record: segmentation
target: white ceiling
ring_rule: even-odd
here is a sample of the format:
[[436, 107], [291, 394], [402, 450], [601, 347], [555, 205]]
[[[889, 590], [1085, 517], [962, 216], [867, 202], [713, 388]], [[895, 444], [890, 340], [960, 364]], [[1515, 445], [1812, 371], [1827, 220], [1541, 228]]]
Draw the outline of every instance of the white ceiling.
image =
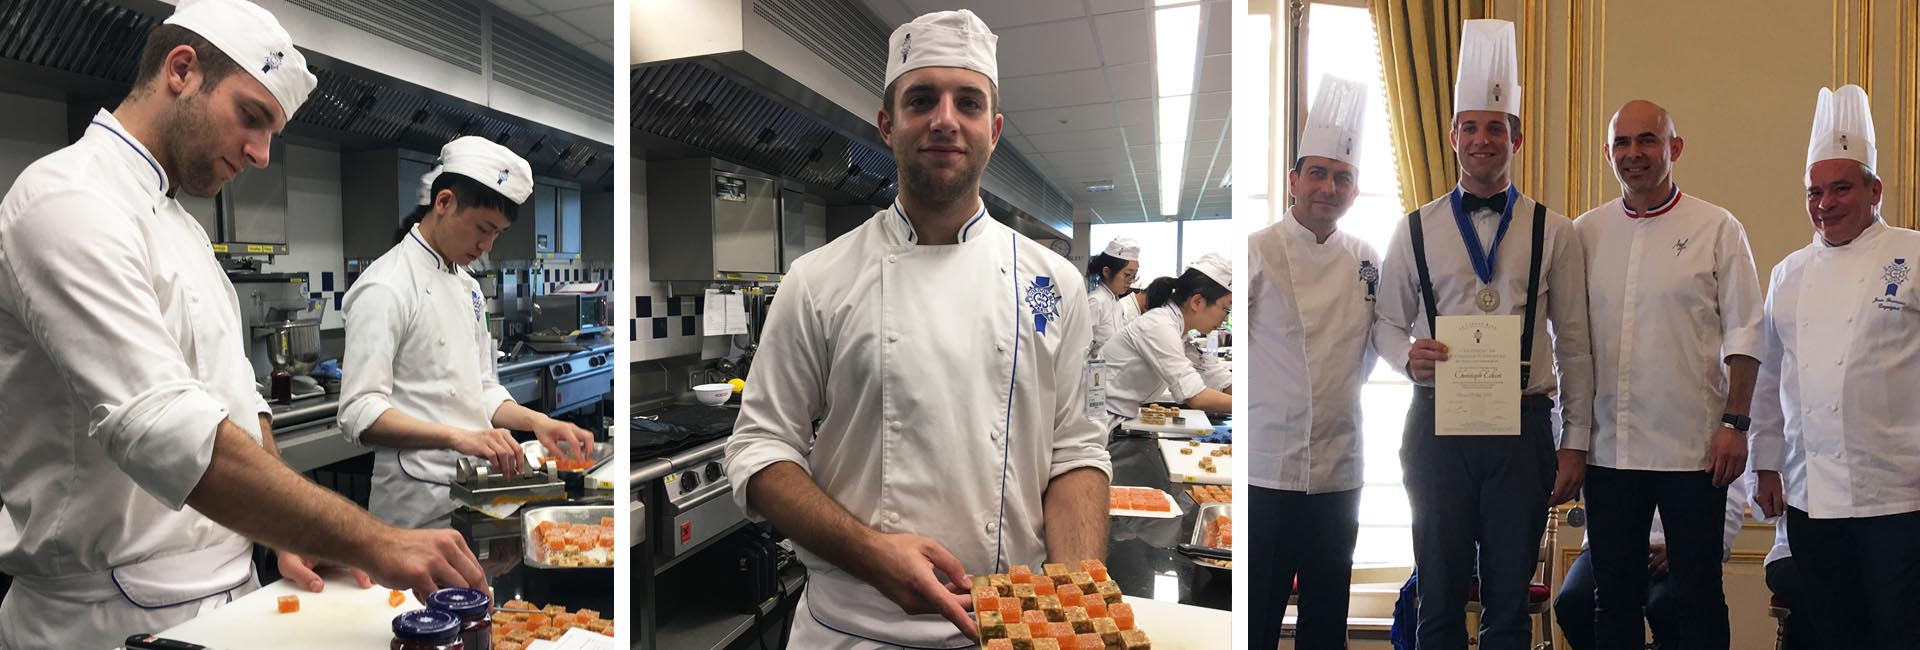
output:
[[[980, 16], [998, 36], [1001, 97], [1006, 123], [1002, 142], [1026, 156], [1075, 202], [1075, 222], [1122, 223], [1160, 220], [1153, 86], [1151, 0], [861, 0], [888, 29], [931, 11], [967, 8]], [[1204, 0], [1202, 52], [1180, 209], [1182, 218], [1230, 218], [1231, 194], [1219, 186], [1232, 161], [1228, 127], [1231, 102], [1231, 4], [1226, 0]], [[1113, 192], [1088, 192], [1088, 183], [1108, 179], [1115, 185]]]
[[576, 46], [598, 58], [611, 63], [614, 57], [613, 45], [615, 16], [612, 0], [489, 0], [492, 5], [530, 22], [567, 43]]

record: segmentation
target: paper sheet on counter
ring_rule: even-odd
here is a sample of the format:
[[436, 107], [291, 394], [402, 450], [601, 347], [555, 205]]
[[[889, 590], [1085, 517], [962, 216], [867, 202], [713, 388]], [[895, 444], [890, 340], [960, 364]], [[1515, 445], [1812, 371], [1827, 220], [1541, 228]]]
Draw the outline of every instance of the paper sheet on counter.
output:
[[703, 335], [709, 336], [748, 334], [748, 319], [745, 308], [744, 295], [738, 292], [724, 292], [719, 289], [711, 288], [705, 290], [704, 301]]
[[527, 650], [621, 650], [613, 637], [577, 628], [568, 630], [560, 639], [554, 641], [536, 640], [527, 646]]

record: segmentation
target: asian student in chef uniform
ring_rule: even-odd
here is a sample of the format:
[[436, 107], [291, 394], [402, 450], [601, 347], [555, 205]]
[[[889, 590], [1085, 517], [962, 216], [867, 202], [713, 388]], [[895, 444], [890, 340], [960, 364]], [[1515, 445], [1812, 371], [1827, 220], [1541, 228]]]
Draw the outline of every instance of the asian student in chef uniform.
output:
[[270, 13], [240, 0], [186, 0], [147, 37], [132, 91], [114, 110], [97, 112], [79, 141], [31, 164], [0, 200], [0, 414], [7, 422], [8, 453], [0, 455], [0, 570], [16, 578], [0, 609], [0, 648], [111, 648], [132, 634], [164, 631], [253, 589], [252, 542], [279, 549], [279, 571], [311, 591], [322, 587], [312, 568], [321, 560], [364, 568], [379, 583], [425, 595], [442, 586], [486, 586], [481, 569], [457, 533], [395, 530], [284, 465], [273, 442], [270, 409], [255, 388], [237, 296], [209, 247], [207, 235], [175, 199], [177, 192], [211, 197], [246, 166], [266, 167], [269, 145], [316, 83], [301, 54]]
[[1104, 558], [1110, 465], [1103, 432], [1087, 418], [1082, 380], [1091, 336], [1080, 268], [986, 215], [978, 182], [1000, 135], [994, 34], [966, 10], [927, 14], [895, 30], [888, 43], [885, 98], [877, 122], [901, 169], [898, 201], [859, 227], [795, 261], [775, 301], [727, 453], [726, 468], [737, 501], [753, 519], [766, 518], [797, 542], [810, 574], [787, 645], [794, 648], [974, 648], [979, 631], [968, 613], [970, 578], [1022, 565]]
[[506, 429], [531, 431], [555, 458], [581, 458], [591, 450], [592, 436], [578, 427], [519, 405], [498, 382], [480, 285], [464, 268], [490, 250], [498, 235], [513, 224], [519, 206], [532, 192], [529, 164], [504, 147], [479, 136], [465, 136], [442, 146], [438, 166], [423, 178], [425, 215], [397, 244], [362, 273], [343, 299], [346, 329], [340, 423], [346, 438], [376, 448], [370, 510], [386, 522], [409, 528], [446, 528], [455, 507], [449, 494], [457, 460], [464, 455], [487, 459], [496, 471], [514, 477], [526, 463], [523, 450]]
[[1914, 336], [1920, 305], [1910, 270], [1920, 262], [1920, 232], [1889, 226], [1881, 218], [1879, 205], [1883, 187], [1876, 170], [1875, 134], [1867, 95], [1858, 85], [1820, 91], [1806, 162], [1806, 209], [1816, 234], [1809, 245], [1788, 255], [1772, 271], [1761, 335], [1761, 369], [1754, 401], [1752, 464], [1759, 476], [1755, 499], [1768, 517], [1786, 511], [1791, 551], [1806, 585], [1805, 597], [1793, 609], [1809, 614], [1819, 636], [1836, 648], [1920, 648], [1920, 627], [1911, 619], [1920, 608], [1920, 424], [1920, 400], [1914, 399], [1913, 387], [1920, 384], [1920, 337]]
[[1598, 648], [1643, 648], [1649, 579], [1645, 541], [1656, 507], [1665, 524], [1665, 551], [1671, 571], [1661, 582], [1674, 596], [1665, 642], [1687, 648], [1728, 648], [1729, 626], [1721, 569], [1719, 514], [1726, 510], [1727, 489], [1747, 468], [1749, 409], [1757, 369], [1761, 293], [1744, 229], [1729, 211], [1680, 190], [1671, 173], [1685, 146], [1666, 110], [1648, 101], [1631, 101], [1614, 114], [1604, 149], [1623, 193], [1574, 221], [1588, 261], [1588, 298], [1596, 377], [1594, 428], [1584, 494], [1588, 507], [1594, 626], [1590, 633]]
[[[1464, 24], [1451, 139], [1460, 163], [1459, 187], [1410, 214], [1396, 229], [1383, 268], [1373, 341], [1382, 358], [1416, 382], [1400, 452], [1413, 519], [1413, 543], [1421, 605], [1417, 634], [1421, 649], [1464, 649], [1468, 643], [1464, 612], [1477, 557], [1483, 614], [1480, 647], [1490, 650], [1520, 649], [1529, 646], [1528, 592], [1549, 507], [1575, 497], [1584, 474], [1592, 418], [1593, 368], [1587, 329], [1587, 295], [1583, 249], [1571, 222], [1520, 193], [1509, 181], [1509, 162], [1522, 144], [1518, 74], [1512, 22], [1471, 19]], [[1521, 385], [1519, 427], [1486, 435], [1436, 435], [1434, 364], [1447, 358], [1447, 346], [1433, 339], [1436, 316], [1510, 317], [1519, 339]], [[1553, 429], [1556, 414], [1561, 426], [1557, 443]]]
[[1370, 339], [1380, 267], [1380, 256], [1368, 243], [1336, 227], [1358, 195], [1358, 164], [1364, 116], [1366, 85], [1327, 75], [1319, 85], [1289, 180], [1290, 207], [1281, 222], [1254, 232], [1248, 239], [1251, 374], [1249, 383], [1262, 389], [1250, 396], [1249, 471], [1250, 604], [1254, 612], [1253, 648], [1275, 648], [1281, 637], [1281, 622], [1298, 576], [1300, 598], [1297, 649], [1345, 648], [1351, 565], [1357, 536], [1362, 476], [1361, 387], [1376, 362]]
[[1109, 241], [1103, 252], [1089, 259], [1087, 278], [1089, 314], [1092, 325], [1092, 339], [1086, 373], [1088, 416], [1098, 422], [1105, 421], [1105, 364], [1100, 352], [1104, 344], [1118, 332], [1125, 322], [1122, 312], [1122, 302], [1132, 302], [1130, 297], [1123, 299], [1137, 277], [1140, 245], [1132, 238], [1118, 237]]
[[1107, 430], [1138, 417], [1141, 404], [1166, 389], [1174, 400], [1207, 412], [1230, 412], [1232, 408], [1232, 371], [1228, 365], [1196, 348], [1188, 340], [1188, 331], [1211, 332], [1227, 320], [1231, 309], [1232, 261], [1211, 252], [1194, 261], [1176, 280], [1149, 291], [1147, 312], [1127, 325], [1103, 350], [1107, 360]]

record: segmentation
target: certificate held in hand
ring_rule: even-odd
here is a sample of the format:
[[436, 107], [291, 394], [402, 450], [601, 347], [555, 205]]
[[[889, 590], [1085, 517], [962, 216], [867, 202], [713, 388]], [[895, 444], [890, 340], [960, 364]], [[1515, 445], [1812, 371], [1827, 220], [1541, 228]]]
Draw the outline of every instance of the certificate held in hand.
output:
[[1447, 346], [1449, 358], [1436, 364], [1434, 380], [1435, 394], [1435, 433], [1441, 436], [1519, 435], [1521, 431], [1520, 406], [1523, 387], [1520, 382], [1520, 343], [1523, 318], [1516, 315], [1477, 315], [1473, 316], [1440, 316], [1435, 319], [1435, 338]]

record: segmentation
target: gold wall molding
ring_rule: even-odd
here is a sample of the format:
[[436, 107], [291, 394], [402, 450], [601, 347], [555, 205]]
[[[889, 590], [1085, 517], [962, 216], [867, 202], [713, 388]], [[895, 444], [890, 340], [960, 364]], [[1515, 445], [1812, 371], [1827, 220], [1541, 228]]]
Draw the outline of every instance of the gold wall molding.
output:
[[1897, 217], [1893, 222], [1908, 228], [1920, 228], [1920, 143], [1916, 137], [1920, 132], [1920, 114], [1915, 114], [1920, 108], [1920, 3], [1901, 1], [1896, 12], [1896, 57], [1895, 62], [1897, 106], [1894, 127], [1895, 178], [1891, 184], [1896, 190], [1898, 196], [1890, 197], [1883, 195], [1883, 208], [1887, 198], [1897, 198]]

